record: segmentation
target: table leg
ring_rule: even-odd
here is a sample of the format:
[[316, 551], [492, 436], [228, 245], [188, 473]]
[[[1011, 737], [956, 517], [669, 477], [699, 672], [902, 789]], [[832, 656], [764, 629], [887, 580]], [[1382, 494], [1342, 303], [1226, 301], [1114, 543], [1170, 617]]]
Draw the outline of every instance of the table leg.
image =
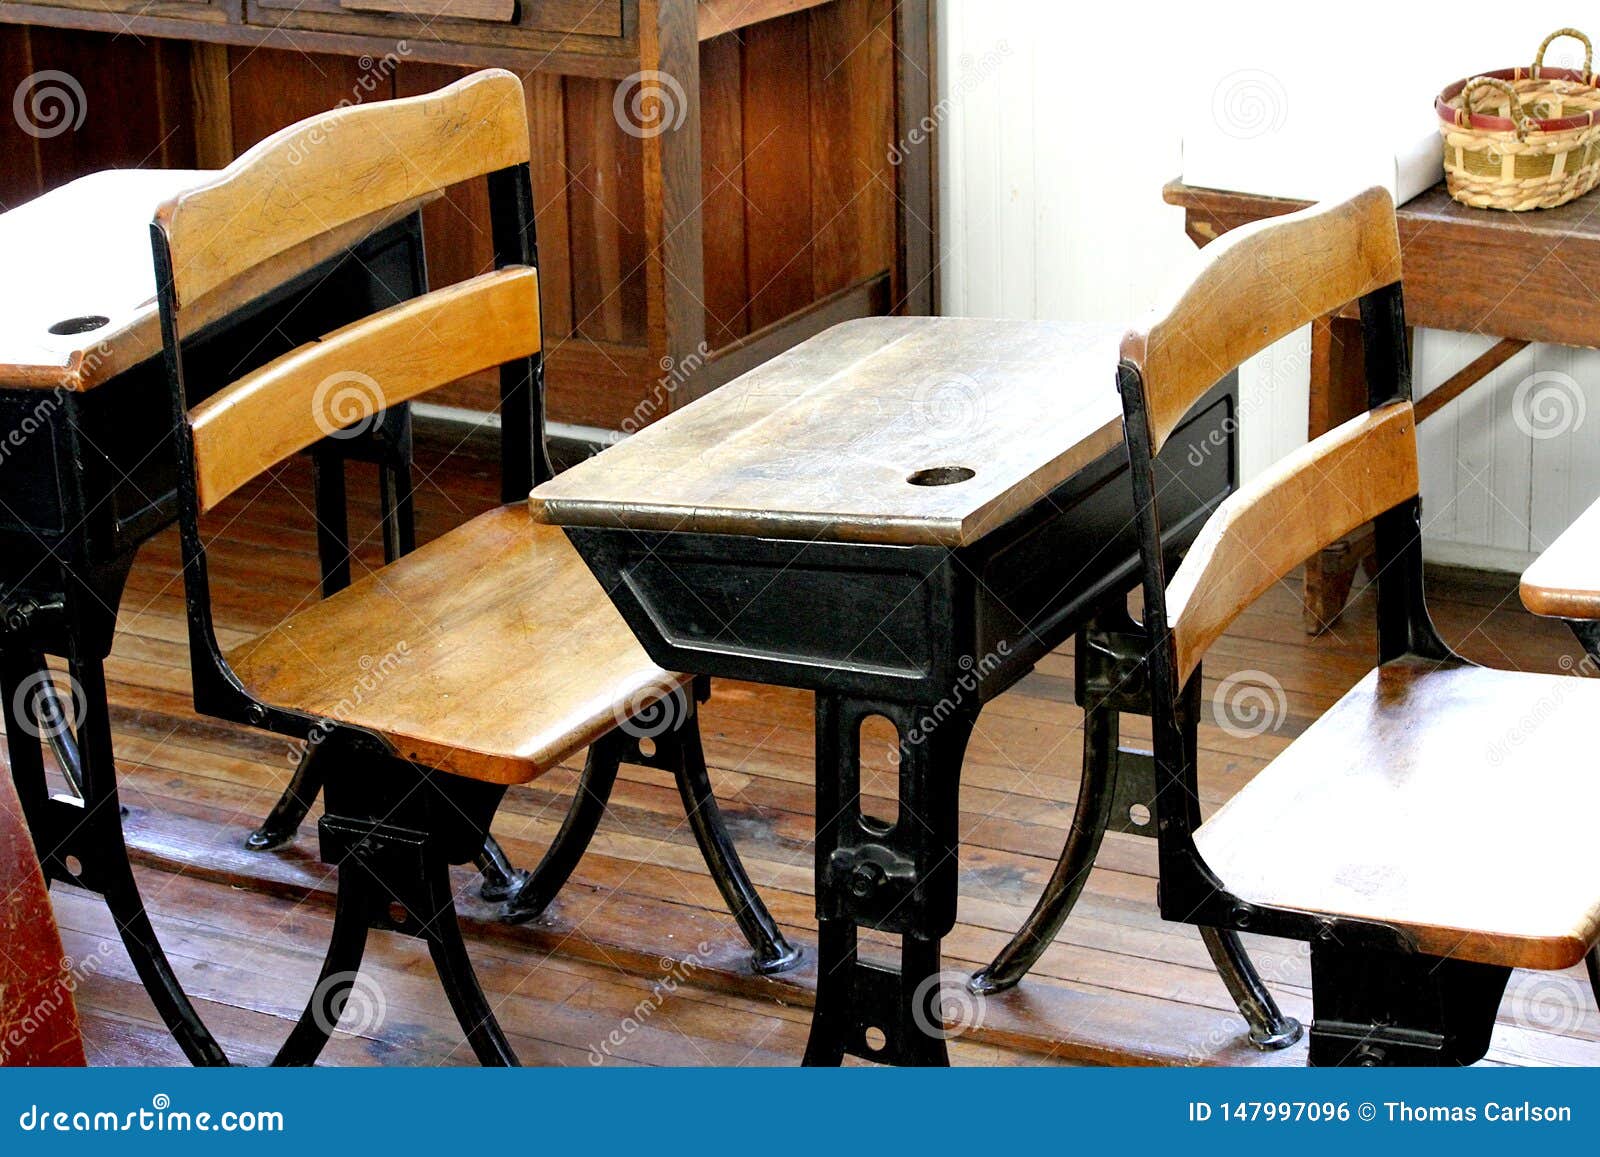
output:
[[194, 1065], [225, 1065], [229, 1062], [181, 987], [155, 935], [129, 862], [121, 818], [103, 668], [99, 660], [75, 660], [69, 669], [82, 715], [77, 733], [82, 795], [76, 799], [44, 797], [41, 737], [45, 725], [37, 713], [44, 699], [26, 693], [24, 681], [37, 670], [32, 653], [7, 652], [0, 663], [0, 684], [8, 746], [18, 787], [47, 877], [71, 882], [103, 896], [135, 968], [161, 1019]]
[[[948, 1065], [947, 1031], [941, 994], [940, 941], [954, 926], [958, 885], [958, 813], [961, 764], [977, 713], [975, 704], [906, 705], [818, 693], [816, 705], [817, 784], [816, 897], [819, 926], [817, 1001], [805, 1057], [806, 1065], [838, 1065], [846, 1054], [887, 1064], [927, 1066]], [[899, 733], [898, 813], [892, 825], [863, 812], [860, 794], [860, 729], [865, 718], [883, 715]], [[858, 932], [865, 927], [901, 936], [899, 968], [859, 959]]]

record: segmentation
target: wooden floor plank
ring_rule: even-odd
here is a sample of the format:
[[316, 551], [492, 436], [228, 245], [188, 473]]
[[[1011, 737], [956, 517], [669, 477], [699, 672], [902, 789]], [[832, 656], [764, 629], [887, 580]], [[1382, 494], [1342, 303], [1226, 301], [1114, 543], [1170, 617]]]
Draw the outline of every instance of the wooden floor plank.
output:
[[[294, 748], [280, 738], [195, 715], [189, 695], [187, 636], [176, 534], [165, 533], [142, 551], [130, 581], [108, 670], [130, 837], [158, 928], [182, 978], [237, 1061], [264, 1064], [288, 1030], [315, 975], [331, 921], [332, 879], [317, 859], [312, 825], [280, 853], [247, 853], [242, 840], [292, 774]], [[530, 1064], [792, 1064], [802, 1051], [816, 982], [811, 961], [786, 977], [758, 977], [698, 857], [671, 780], [652, 770], [625, 767], [594, 845], [549, 913], [524, 928], [500, 924], [465, 870], [456, 879], [472, 951], [515, 1045]], [[1155, 910], [1155, 844], [1135, 836], [1109, 835], [1074, 916], [1021, 988], [980, 1003], [977, 1022], [954, 1044], [957, 1064], [1303, 1064], [1304, 1046], [1270, 1056], [1253, 1050], [1194, 929], [1161, 921]], [[1052, 869], [1076, 805], [1082, 738], [1069, 645], [985, 710], [963, 771], [959, 924], [946, 943], [947, 967], [955, 974], [983, 965], [1027, 914]], [[1374, 648], [1371, 592], [1360, 592], [1335, 630], [1313, 640], [1302, 635], [1296, 584], [1286, 581], [1243, 616], [1206, 660], [1200, 765], [1203, 810], [1218, 807], [1366, 672]], [[713, 781], [747, 865], [780, 923], [800, 942], [812, 944], [812, 698], [803, 692], [718, 681], [702, 718]], [[231, 646], [318, 597], [308, 470], [295, 461], [272, 480], [244, 489], [207, 521], [219, 632]], [[366, 968], [386, 1004], [384, 1023], [335, 1037], [328, 1064], [459, 1064], [471, 1062], [418, 945], [375, 933]], [[54, 893], [69, 954], [103, 957], [78, 995], [92, 1063], [182, 1063], [133, 978], [99, 902], [67, 887]], [[1563, 630], [1521, 612], [1512, 579], [1446, 570], [1429, 576], [1439, 629], [1472, 658], [1525, 670], [1567, 671], [1577, 654]], [[1600, 1064], [1600, 1019], [1581, 972], [1513, 976], [1489, 1061], [1520, 1064]], [[492, 468], [463, 455], [441, 460], [419, 459], [419, 539], [426, 541], [497, 502]], [[560, 823], [578, 772], [573, 763], [507, 795], [495, 831], [518, 862], [533, 863]], [[1249, 938], [1262, 973], [1289, 1013], [1310, 1016], [1309, 960], [1301, 943]], [[1261, 735], [1242, 734], [1216, 699], [1229, 678], [1254, 680], [1282, 698]], [[357, 571], [382, 565], [370, 477], [358, 470], [351, 479]], [[889, 800], [894, 778], [885, 767], [864, 777], [869, 803]], [[1148, 722], [1125, 719], [1125, 740], [1147, 741]], [[867, 937], [866, 953], [882, 951], [883, 937]]]

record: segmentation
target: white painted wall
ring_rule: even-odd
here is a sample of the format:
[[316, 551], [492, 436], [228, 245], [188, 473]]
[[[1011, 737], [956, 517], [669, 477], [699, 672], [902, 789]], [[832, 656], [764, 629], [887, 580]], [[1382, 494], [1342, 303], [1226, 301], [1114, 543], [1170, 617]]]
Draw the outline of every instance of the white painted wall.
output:
[[[1471, 0], [1449, 6], [1356, 0], [1332, 7], [1282, 3], [1151, 0], [1093, 5], [1053, 0], [940, 0], [940, 38], [943, 309], [947, 314], [1122, 321], [1136, 318], [1193, 250], [1183, 232], [1181, 211], [1161, 203], [1160, 187], [1182, 169], [1181, 140], [1186, 119], [1216, 115], [1229, 78], [1249, 69], [1266, 75], [1261, 115], [1274, 116], [1333, 91], [1356, 120], [1383, 115], [1385, 94], [1405, 90], [1409, 108], [1452, 79], [1529, 58], [1544, 34], [1567, 22], [1600, 33], [1592, 6], [1515, 6]], [[1422, 427], [1423, 490], [1430, 555], [1449, 561], [1518, 569], [1600, 493], [1600, 353], [1534, 346]], [[1243, 465], [1247, 476], [1304, 440], [1309, 337], [1303, 331], [1256, 360], [1244, 373]], [[1488, 337], [1425, 332], [1417, 343], [1418, 392], [1425, 392], [1491, 344]], [[1323, 130], [1332, 149], [1356, 127], [1329, 123]], [[1558, 63], [1576, 64], [1576, 46], [1568, 42], [1552, 55]]]

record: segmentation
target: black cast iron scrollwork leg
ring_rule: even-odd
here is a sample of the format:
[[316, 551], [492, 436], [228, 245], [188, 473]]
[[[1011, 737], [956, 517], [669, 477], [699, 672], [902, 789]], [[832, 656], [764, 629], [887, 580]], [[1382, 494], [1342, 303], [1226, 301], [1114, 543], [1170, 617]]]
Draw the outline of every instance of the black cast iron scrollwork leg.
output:
[[[817, 747], [817, 905], [819, 932], [817, 1001], [805, 1056], [806, 1065], [837, 1065], [846, 1054], [893, 1065], [946, 1066], [948, 1030], [940, 990], [940, 940], [954, 927], [958, 885], [958, 816], [961, 763], [977, 713], [945, 704], [927, 708], [818, 693], [816, 705]], [[874, 714], [887, 718], [899, 731], [899, 811], [892, 825], [865, 814], [861, 807], [859, 737], [862, 720]], [[901, 935], [899, 968], [860, 960], [857, 940], [860, 927]]]
[[313, 804], [322, 790], [324, 782], [323, 766], [319, 761], [320, 744], [309, 743], [302, 750], [289, 784], [264, 820], [246, 839], [246, 847], [253, 851], [275, 850], [293, 841]]
[[[49, 840], [53, 844], [41, 858], [55, 877], [70, 880], [102, 895], [112, 915], [134, 967], [161, 1018], [191, 1063], [200, 1066], [222, 1066], [230, 1063], [183, 990], [156, 937], [131, 868], [122, 827], [103, 668], [98, 659], [72, 662], [69, 670], [83, 709], [78, 734], [83, 790], [81, 804], [60, 800], [47, 801]], [[30, 726], [37, 736], [38, 721], [12, 718], [18, 705], [13, 687], [5, 687], [8, 740], [15, 743], [19, 733], [25, 737]], [[79, 872], [69, 870], [68, 857], [77, 857]]]
[[1115, 788], [1118, 739], [1118, 712], [1090, 708], [1084, 718], [1083, 768], [1074, 816], [1061, 856], [1040, 898], [1024, 924], [989, 966], [975, 973], [968, 982], [970, 992], [988, 996], [1009, 989], [1019, 983], [1057, 936], [1081, 894], [1095, 861], [1111, 812]]
[[674, 728], [658, 739], [658, 754], [672, 767], [690, 826], [714, 882], [753, 952], [752, 967], [757, 974], [769, 975], [785, 971], [800, 963], [801, 952], [787, 941], [750, 879], [727, 830], [709, 780], [696, 713], [691, 707]]
[[586, 850], [603, 815], [629, 740], [623, 733], [613, 731], [591, 745], [571, 804], [560, 828], [542, 858], [503, 909], [503, 918], [514, 923], [530, 921], [541, 915], [567, 881]]
[[1250, 1043], [1263, 1050], [1273, 1051], [1291, 1046], [1302, 1038], [1304, 1031], [1299, 1021], [1282, 1013], [1271, 994], [1262, 982], [1237, 933], [1210, 927], [1200, 927], [1201, 935], [1214, 965], [1236, 1006], [1246, 1021]]
[[298, 1022], [276, 1055], [272, 1065], [282, 1067], [306, 1067], [314, 1064], [330, 1039], [357, 979], [369, 932], [367, 914], [372, 902], [367, 894], [368, 882], [353, 868], [348, 872], [341, 870], [338, 881], [333, 929], [316, 985]]
[[58, 688], [42, 655], [39, 655], [37, 668], [40, 703], [39, 722], [64, 776], [74, 793], [81, 799], [83, 795], [83, 781], [81, 761], [72, 715], [60, 697]]
[[372, 750], [370, 740], [336, 732], [326, 757], [336, 761], [326, 786], [328, 811], [318, 824], [322, 859], [338, 869], [338, 892], [333, 933], [316, 988], [274, 1064], [312, 1065], [335, 1029], [350, 992], [355, 988], [368, 929], [396, 932], [425, 942], [453, 1011], [481, 1064], [503, 1066], [519, 1063], [483, 994], [465, 947], [450, 884], [448, 865], [468, 860], [484, 845], [488, 828], [505, 788], [445, 775]]
[[[1073, 825], [1056, 868], [1028, 921], [989, 967], [976, 973], [967, 984], [972, 993], [991, 994], [1018, 984], [1057, 935], [1081, 893], [1106, 830], [1154, 837], [1154, 763], [1150, 753], [1120, 746], [1120, 713], [1149, 713], [1143, 630], [1119, 607], [1100, 615], [1076, 637], [1075, 682], [1078, 703], [1084, 708], [1084, 767]], [[1202, 928], [1202, 937], [1221, 979], [1247, 1024], [1249, 1040], [1264, 1051], [1285, 1048], [1300, 1040], [1304, 1030], [1298, 1021], [1283, 1014], [1259, 976], [1239, 938], [1233, 932]]]

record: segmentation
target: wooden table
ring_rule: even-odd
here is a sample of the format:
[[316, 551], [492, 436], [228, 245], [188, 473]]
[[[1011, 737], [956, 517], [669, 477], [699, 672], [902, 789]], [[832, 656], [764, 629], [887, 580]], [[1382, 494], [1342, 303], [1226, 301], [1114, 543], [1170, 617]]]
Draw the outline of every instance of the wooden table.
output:
[[[657, 663], [665, 668], [811, 689], [816, 693], [818, 994], [806, 1063], [837, 1064], [845, 1053], [898, 1065], [946, 1063], [939, 945], [954, 922], [957, 893], [957, 802], [963, 752], [981, 707], [1136, 584], [1139, 564], [1115, 376], [1120, 332], [1114, 327], [1035, 322], [894, 318], [851, 322], [828, 331], [533, 491], [535, 517], [562, 525]], [[1163, 489], [1163, 518], [1176, 551], [1235, 484], [1231, 380], [1200, 405], [1161, 459], [1178, 483]], [[899, 805], [894, 818], [863, 814], [860, 795], [860, 727], [873, 716], [886, 717], [899, 734]], [[858, 956], [861, 927], [902, 936], [898, 967]]]
[[[1502, 340], [1416, 403], [1418, 421], [1424, 421], [1533, 341], [1583, 346], [1600, 345], [1600, 298], [1585, 288], [1600, 285], [1600, 201], [1588, 196], [1554, 209], [1520, 213], [1472, 209], [1451, 200], [1441, 183], [1398, 208], [1407, 320], [1412, 326], [1495, 336]], [[1314, 437], [1367, 408], [1358, 319], [1342, 314], [1324, 319], [1312, 329], [1308, 434]], [[1165, 201], [1184, 208], [1188, 235], [1201, 246], [1241, 224], [1302, 209], [1306, 202], [1190, 187], [1174, 181], [1164, 188]], [[1371, 554], [1369, 533], [1336, 546], [1309, 561], [1306, 570], [1306, 625], [1316, 631], [1338, 619], [1358, 565]]]
[[1600, 662], [1600, 501], [1587, 508], [1524, 572], [1520, 584], [1521, 598], [1527, 609], [1535, 615], [1564, 620], [1587, 652], [1590, 666]]
[[[509, 67], [525, 80], [539, 238], [542, 304], [551, 410], [560, 421], [632, 430], [843, 318], [890, 311], [932, 312], [935, 291], [936, 207], [932, 141], [921, 127], [933, 104], [932, 0], [164, 0], [0, 0], [0, 83], [21, 102], [52, 87], [70, 104], [69, 123], [41, 122], [31, 134], [8, 113], [0, 119], [0, 208], [96, 169], [115, 167], [222, 167], [261, 138], [292, 122], [344, 104], [429, 92], [483, 66]], [[428, 257], [436, 284], [454, 282], [488, 268], [491, 255], [477, 189], [461, 189], [427, 214]], [[498, 380], [480, 374], [441, 393], [453, 405], [491, 411], [498, 402]], [[57, 82], [23, 83], [41, 72]]]
[[[172, 450], [172, 403], [162, 366], [149, 229], [156, 206], [175, 192], [212, 178], [210, 171], [130, 171], [89, 176], [0, 216], [0, 320], [0, 691], [13, 781], [46, 877], [76, 884], [105, 897], [141, 979], [191, 1061], [224, 1064], [226, 1059], [181, 990], [150, 925], [124, 847], [104, 672], [124, 583], [139, 545], [177, 518], [176, 460]], [[361, 240], [368, 223], [311, 241], [198, 302], [188, 377], [200, 388], [228, 380], [306, 340], [424, 289], [417, 212], [409, 210], [402, 219]], [[343, 528], [343, 455], [358, 455], [357, 439], [329, 440], [317, 494], [325, 583], [339, 581], [335, 566], [348, 555]], [[45, 774], [41, 741], [54, 748], [72, 791], [51, 796]], [[392, 451], [409, 453], [409, 426], [403, 413], [377, 426]], [[60, 696], [43, 656], [65, 658], [70, 695]]]

